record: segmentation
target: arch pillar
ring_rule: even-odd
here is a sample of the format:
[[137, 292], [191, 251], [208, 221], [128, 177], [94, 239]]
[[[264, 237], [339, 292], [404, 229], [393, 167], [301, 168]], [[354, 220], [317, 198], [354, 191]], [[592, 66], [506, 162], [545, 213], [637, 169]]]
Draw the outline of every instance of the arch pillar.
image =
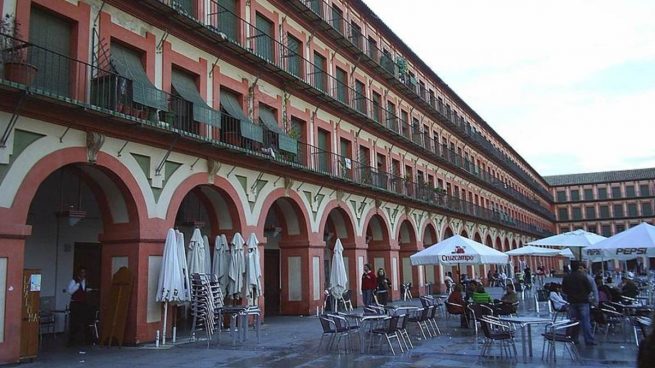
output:
[[308, 315], [316, 313], [316, 308], [322, 306], [323, 300], [323, 284], [324, 274], [322, 268], [325, 247], [324, 243], [301, 240], [299, 241], [285, 241], [284, 245], [280, 247], [281, 279], [282, 288], [281, 292], [280, 313], [284, 315]]

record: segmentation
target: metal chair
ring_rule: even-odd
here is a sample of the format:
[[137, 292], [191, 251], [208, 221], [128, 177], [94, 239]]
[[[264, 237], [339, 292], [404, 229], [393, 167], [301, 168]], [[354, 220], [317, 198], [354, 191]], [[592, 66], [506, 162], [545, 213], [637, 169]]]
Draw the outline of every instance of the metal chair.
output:
[[483, 345], [480, 353], [480, 357], [487, 357], [494, 343], [499, 343], [500, 347], [500, 357], [502, 358], [506, 357], [516, 361], [517, 353], [513, 332], [507, 324], [502, 323], [490, 316], [484, 315], [479, 320], [484, 337]]
[[[551, 362], [556, 362], [556, 345], [558, 342], [563, 343], [565, 348], [569, 353], [573, 361], [579, 362], [581, 358], [575, 344], [575, 342], [572, 336], [573, 329], [579, 325], [579, 321], [563, 321], [547, 324], [543, 333], [544, 341], [542, 348], [542, 361], [547, 353], [547, 361]], [[546, 344], [548, 344], [548, 349], [546, 352]]]
[[430, 307], [432, 307], [429, 315], [427, 321], [432, 328], [434, 333], [433, 336], [440, 335], [441, 335], [441, 332], [437, 323], [437, 311], [438, 313], [437, 305], [433, 305]]
[[415, 322], [422, 335], [424, 339], [428, 339], [425, 333], [426, 330], [428, 335], [431, 337], [433, 336], [428, 326], [428, 319], [433, 308], [432, 306], [428, 306], [428, 307], [417, 310], [415, 315], [409, 318], [409, 322]]
[[407, 330], [407, 325], [409, 317], [406, 315], [402, 315], [402, 318], [400, 318], [398, 331], [400, 334], [400, 336], [403, 340], [407, 349], [407, 350], [412, 349], [414, 348], [413, 344]]
[[652, 318], [646, 317], [631, 317], [631, 321], [633, 328], [633, 332], [635, 340], [635, 344], [639, 347], [640, 341], [638, 337], [638, 333], [641, 332], [643, 338], [646, 338], [648, 335], [648, 330], [652, 325]]
[[386, 337], [389, 346], [392, 353], [396, 355], [395, 351], [392, 344], [391, 340], [395, 338], [398, 342], [401, 352], [405, 352], [404, 351], [399, 335], [399, 321], [400, 317], [405, 315], [394, 315], [396, 316], [389, 317], [385, 327], [371, 330], [371, 333], [375, 335], [379, 335], [381, 340], [382, 336]]
[[333, 320], [335, 328], [335, 334], [337, 349], [338, 351], [340, 341], [344, 336], [346, 339], [344, 345], [344, 350], [347, 354], [348, 350], [348, 346], [352, 344], [351, 343], [350, 338], [351, 332], [356, 332], [359, 328], [359, 326], [352, 328], [344, 317], [330, 313], [329, 317]]
[[[353, 307], [351, 299], [352, 299], [352, 290], [350, 289], [348, 290], [347, 290], [343, 293], [342, 297], [337, 300], [337, 306], [341, 303], [346, 311], [353, 311]], [[337, 309], [338, 311], [338, 306]]]
[[480, 341], [479, 340], [479, 332], [478, 325], [480, 324], [482, 316], [493, 315], [493, 309], [483, 304], [468, 304], [467, 308], [471, 316], [474, 323], [474, 326], [476, 338], [476, 342]]
[[336, 335], [336, 330], [335, 326], [334, 321], [325, 315], [321, 315], [319, 318], [323, 331], [319, 344], [318, 349], [319, 353], [323, 342], [323, 339], [327, 336], [329, 336], [328, 348], [331, 346]]

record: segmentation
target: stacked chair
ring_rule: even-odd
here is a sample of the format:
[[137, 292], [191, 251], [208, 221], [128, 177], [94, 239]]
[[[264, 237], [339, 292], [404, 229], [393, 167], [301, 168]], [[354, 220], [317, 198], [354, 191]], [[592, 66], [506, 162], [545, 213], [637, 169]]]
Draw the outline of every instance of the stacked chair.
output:
[[208, 347], [216, 328], [220, 334], [221, 315], [221, 309], [223, 305], [223, 295], [220, 286], [216, 281], [211, 279], [211, 275], [195, 273], [191, 275], [191, 289], [192, 293], [191, 304], [191, 313], [193, 317], [192, 326], [192, 338], [195, 339], [197, 331], [205, 331]]

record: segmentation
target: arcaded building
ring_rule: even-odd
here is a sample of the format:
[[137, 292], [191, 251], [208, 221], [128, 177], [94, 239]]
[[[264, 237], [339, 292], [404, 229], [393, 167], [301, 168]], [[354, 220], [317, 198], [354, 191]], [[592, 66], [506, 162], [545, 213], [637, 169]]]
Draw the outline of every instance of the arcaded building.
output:
[[[358, 290], [363, 264], [385, 269], [393, 284], [393, 298], [398, 298], [401, 283], [411, 282], [416, 296], [429, 283], [441, 288], [444, 267], [411, 267], [408, 256], [456, 233], [505, 251], [554, 233], [553, 196], [546, 181], [361, 1], [129, 0], [0, 0], [0, 8], [20, 25], [13, 35], [2, 35], [0, 99], [0, 362], [14, 362], [20, 357], [23, 269], [40, 270], [40, 309], [65, 310], [69, 297], [63, 291], [77, 266], [87, 266], [89, 283], [99, 290], [93, 298], [97, 306], [107, 302], [113, 272], [125, 265], [136, 275], [128, 314], [126, 343], [152, 342], [162, 323], [162, 305], [154, 299], [166, 230], [175, 226], [188, 236], [196, 226], [212, 240], [219, 234], [258, 235], [265, 295], [259, 302], [266, 314], [309, 314], [322, 304], [334, 241], [341, 238], [351, 289]], [[652, 197], [635, 199], [640, 215], [652, 210]], [[485, 266], [466, 269], [467, 274], [485, 275]], [[640, 180], [635, 179], [634, 192], [643, 197]], [[58, 318], [56, 329], [62, 330], [64, 321]]]

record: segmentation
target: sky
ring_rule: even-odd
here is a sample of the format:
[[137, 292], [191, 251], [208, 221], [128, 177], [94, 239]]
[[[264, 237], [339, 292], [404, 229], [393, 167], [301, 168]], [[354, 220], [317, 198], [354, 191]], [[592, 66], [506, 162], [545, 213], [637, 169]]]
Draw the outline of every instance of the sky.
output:
[[551, 175], [655, 167], [655, 1], [556, 0], [546, 1], [520, 0], [364, 0], [367, 5], [431, 68], [533, 167], [543, 176]]

